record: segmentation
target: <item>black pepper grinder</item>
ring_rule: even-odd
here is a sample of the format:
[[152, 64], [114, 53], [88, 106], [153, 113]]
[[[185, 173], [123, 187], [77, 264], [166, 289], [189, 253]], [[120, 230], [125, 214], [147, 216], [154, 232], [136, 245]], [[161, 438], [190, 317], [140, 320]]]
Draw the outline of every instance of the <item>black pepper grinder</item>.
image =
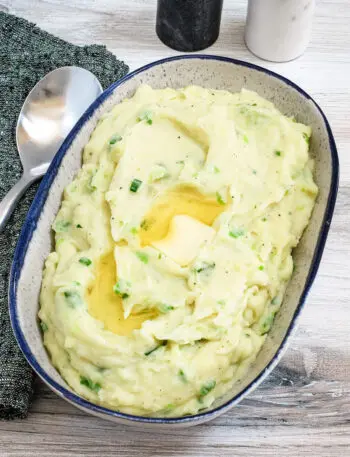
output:
[[161, 41], [168, 46], [176, 50], [185, 52], [202, 50], [210, 46], [217, 40], [219, 33], [223, 0], [158, 0], [156, 27], [156, 32]]

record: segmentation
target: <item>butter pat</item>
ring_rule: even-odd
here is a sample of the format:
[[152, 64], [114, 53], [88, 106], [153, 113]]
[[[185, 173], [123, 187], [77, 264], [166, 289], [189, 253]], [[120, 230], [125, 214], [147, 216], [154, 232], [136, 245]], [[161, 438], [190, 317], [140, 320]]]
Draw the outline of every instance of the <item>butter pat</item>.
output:
[[192, 217], [185, 215], [177, 215], [172, 218], [167, 236], [161, 240], [153, 242], [152, 246], [159, 250], [181, 266], [187, 266], [196, 258], [202, 245], [212, 241], [216, 233], [214, 229]]

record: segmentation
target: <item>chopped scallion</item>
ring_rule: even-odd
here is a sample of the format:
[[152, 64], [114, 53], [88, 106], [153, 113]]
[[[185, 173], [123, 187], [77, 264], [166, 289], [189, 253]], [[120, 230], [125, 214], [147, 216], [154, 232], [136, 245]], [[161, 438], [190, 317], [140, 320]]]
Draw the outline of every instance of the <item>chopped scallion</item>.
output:
[[194, 270], [196, 273], [209, 272], [209, 271], [214, 269], [215, 267], [215, 262], [210, 262], [202, 261], [204, 262], [200, 262], [194, 266]]
[[273, 323], [275, 315], [275, 313], [273, 312], [265, 318], [266, 319], [262, 322], [261, 329], [261, 333], [262, 335], [267, 333], [270, 329]]
[[113, 145], [118, 142], [122, 140], [122, 137], [120, 135], [116, 134], [114, 135], [110, 138], [109, 143], [111, 145]]
[[89, 179], [86, 185], [87, 188], [89, 192], [93, 192], [97, 189], [96, 185], [93, 184], [93, 180], [95, 175], [93, 174]]
[[143, 120], [147, 122], [147, 124], [152, 125], [153, 122], [152, 117], [152, 113], [149, 111], [145, 111], [138, 117], [138, 121], [143, 121]]
[[113, 290], [115, 294], [119, 295], [123, 299], [125, 299], [129, 297], [130, 295], [130, 290], [131, 284], [130, 282], [119, 279], [115, 285], [113, 286]]
[[162, 304], [158, 306], [158, 308], [160, 312], [165, 314], [172, 310], [174, 310], [174, 307], [170, 305], [164, 304]]
[[53, 228], [56, 233], [66, 232], [71, 225], [71, 222], [67, 221], [60, 220], [62, 221], [57, 221], [54, 226], [54, 228]]
[[136, 255], [139, 259], [141, 261], [146, 264], [148, 263], [149, 259], [148, 255], [146, 253], [139, 251], [138, 251], [135, 253]]
[[84, 376], [80, 376], [80, 384], [83, 385], [96, 393], [98, 393], [101, 388], [101, 384], [97, 382], [94, 382], [90, 379]]
[[231, 230], [229, 233], [229, 237], [230, 236], [233, 238], [237, 238], [244, 235], [245, 233], [246, 232], [242, 229], [238, 228], [238, 229]]
[[308, 136], [304, 131], [303, 133], [303, 137], [307, 144], [308, 146], [310, 143], [310, 136]]
[[167, 340], [164, 340], [163, 342], [150, 350], [145, 352], [144, 353], [145, 356], [148, 356], [163, 346], [165, 346], [167, 344]]
[[271, 300], [271, 304], [274, 305], [278, 305], [279, 303], [279, 298], [280, 297], [276, 296]]
[[90, 259], [86, 257], [83, 257], [79, 259], [79, 263], [83, 264], [83, 265], [87, 266], [91, 265], [92, 262], [91, 259]]
[[216, 385], [216, 381], [215, 380], [211, 380], [207, 382], [201, 387], [201, 388], [199, 392], [199, 398], [200, 400], [205, 396], [212, 390], [214, 389]]
[[142, 183], [142, 181], [136, 178], [134, 179], [133, 180], [130, 185], [130, 191], [136, 193], [141, 185]]
[[220, 193], [218, 192], [217, 191], [216, 196], [217, 202], [221, 205], [225, 205], [225, 202], [222, 197]]
[[181, 368], [178, 373], [178, 375], [182, 382], [187, 383], [188, 381], [188, 380], [183, 370]]
[[149, 176], [149, 182], [159, 181], [160, 180], [169, 177], [169, 173], [165, 165], [159, 164], [155, 164], [152, 168], [152, 169]]
[[44, 321], [40, 321], [40, 326], [42, 331], [45, 332], [48, 330], [48, 326], [47, 325]]
[[77, 291], [64, 291], [64, 298], [65, 296], [67, 303], [71, 306], [69, 307], [75, 308], [75, 307], [80, 305], [83, 303], [82, 299], [80, 295]]

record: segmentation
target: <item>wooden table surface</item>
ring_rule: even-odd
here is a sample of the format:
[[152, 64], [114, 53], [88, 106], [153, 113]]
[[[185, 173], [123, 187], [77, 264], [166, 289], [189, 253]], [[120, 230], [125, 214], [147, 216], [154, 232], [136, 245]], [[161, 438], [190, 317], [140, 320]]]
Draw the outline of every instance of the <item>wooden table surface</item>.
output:
[[[350, 177], [350, 0], [318, 0], [312, 40], [306, 54], [291, 63], [275, 64], [261, 61], [249, 53], [244, 44], [243, 38], [246, 4], [245, 0], [225, 0], [221, 33], [218, 42], [205, 52], [233, 57], [262, 65], [289, 77], [311, 94], [324, 110], [332, 126], [338, 147], [341, 167], [340, 189], [334, 218], [320, 269], [304, 310], [298, 332], [281, 362], [272, 375], [250, 396], [230, 412], [208, 424], [186, 429], [153, 432], [120, 426], [89, 416], [64, 402], [37, 380], [35, 396], [28, 419], [0, 423], [0, 456], [103, 456], [141, 457], [196, 456], [248, 456], [313, 456], [317, 457], [350, 456]], [[160, 43], [154, 32], [156, 0], [0, 0], [0, 9], [27, 18], [46, 30], [76, 44], [103, 43], [133, 69], [156, 59], [177, 54]]]

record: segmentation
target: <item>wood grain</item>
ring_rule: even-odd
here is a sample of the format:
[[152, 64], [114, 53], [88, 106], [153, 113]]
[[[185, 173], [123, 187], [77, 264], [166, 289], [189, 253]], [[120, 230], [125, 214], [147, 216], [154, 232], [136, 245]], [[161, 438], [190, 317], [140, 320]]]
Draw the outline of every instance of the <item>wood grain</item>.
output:
[[[290, 348], [273, 374], [252, 394], [232, 411], [208, 424], [187, 429], [161, 431], [157, 432], [120, 426], [91, 417], [64, 402], [38, 380], [30, 416], [27, 420], [0, 423], [0, 456], [49, 456], [83, 456], [162, 457], [271, 456], [288, 457], [311, 456], [315, 457], [350, 456], [350, 184], [350, 2], [346, 0], [320, 0], [317, 4], [312, 40], [306, 53], [298, 60], [283, 64], [263, 62], [251, 55], [245, 47], [243, 37], [246, 4], [245, 0], [226, 0], [220, 37], [216, 44], [205, 52], [234, 57], [253, 62], [271, 69], [292, 79], [310, 93], [322, 107], [330, 121], [337, 141], [341, 167], [340, 189], [335, 214], [320, 270], [301, 318], [299, 329]], [[134, 69], [155, 59], [177, 54], [160, 43], [154, 32], [156, 0], [0, 0], [0, 9], [29, 19], [48, 31], [77, 44], [103, 43]]]

